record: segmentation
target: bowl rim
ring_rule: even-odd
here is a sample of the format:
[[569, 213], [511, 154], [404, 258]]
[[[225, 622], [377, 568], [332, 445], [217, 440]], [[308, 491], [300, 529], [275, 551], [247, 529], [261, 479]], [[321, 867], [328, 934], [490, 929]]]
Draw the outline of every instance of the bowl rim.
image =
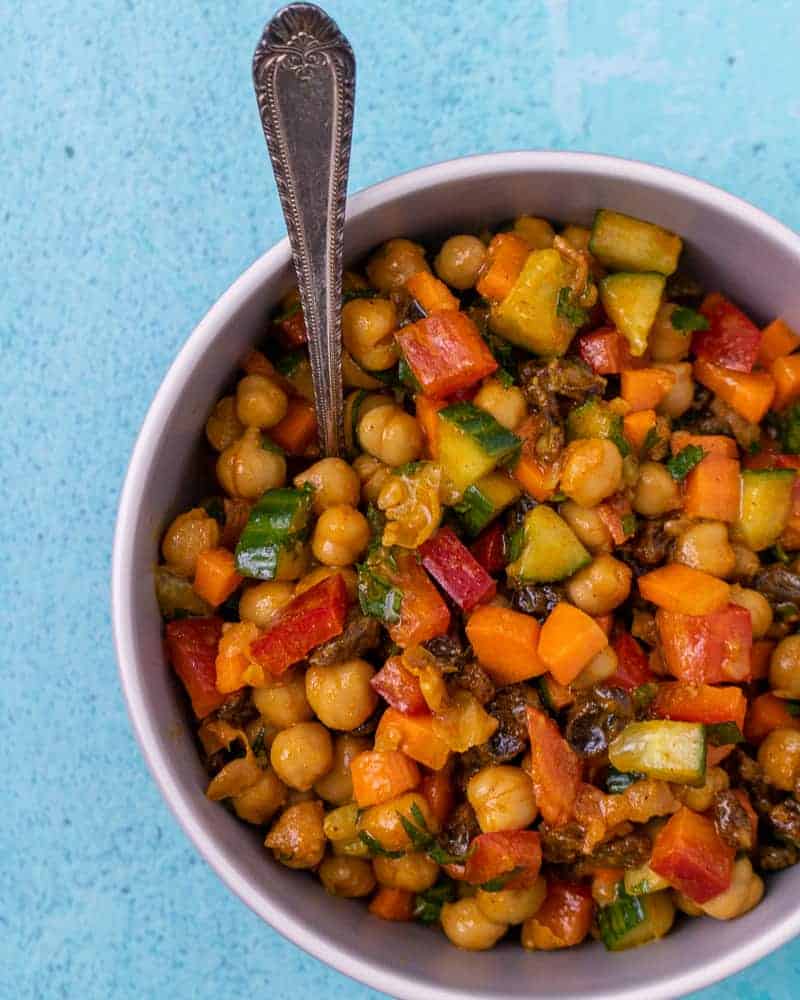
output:
[[[314, 957], [363, 984], [396, 997], [433, 998], [440, 1000], [466, 1000], [462, 990], [445, 986], [425, 987], [410, 975], [385, 970], [360, 957], [356, 946], [348, 951], [333, 944], [296, 914], [272, 902], [263, 888], [256, 890], [229, 859], [200, 819], [194, 803], [172, 776], [169, 755], [162, 748], [144, 702], [144, 672], [137, 663], [132, 593], [133, 536], [143, 488], [160, 440], [160, 429], [193, 368], [226, 323], [235, 315], [241, 301], [257, 290], [267, 276], [291, 262], [288, 241], [286, 237], [253, 262], [216, 301], [194, 329], [171, 364], [150, 405], [134, 445], [119, 500], [113, 544], [111, 583], [112, 626], [120, 679], [129, 719], [147, 766], [171, 812], [208, 865], [244, 903], [284, 937]], [[769, 214], [721, 188], [676, 171], [630, 159], [591, 153], [523, 150], [465, 156], [410, 170], [361, 190], [348, 199], [347, 219], [356, 218], [395, 198], [445, 182], [521, 171], [579, 173], [601, 176], [613, 172], [639, 183], [711, 206], [725, 214], [734, 214], [766, 233], [800, 261], [800, 236]], [[677, 970], [646, 986], [650, 1000], [664, 1000], [698, 990], [735, 973], [773, 951], [800, 932], [800, 907], [757, 933], [743, 946], [689, 971]], [[593, 994], [593, 1000], [632, 1000], [641, 995], [641, 984]]]

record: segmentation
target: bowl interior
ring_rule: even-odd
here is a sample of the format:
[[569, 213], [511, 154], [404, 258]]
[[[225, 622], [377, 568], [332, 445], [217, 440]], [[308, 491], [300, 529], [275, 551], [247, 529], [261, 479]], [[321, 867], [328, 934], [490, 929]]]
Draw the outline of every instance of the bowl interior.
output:
[[[293, 281], [286, 242], [266, 254], [232, 287], [197, 328], [167, 376], [148, 415], [133, 458], [120, 509], [114, 561], [114, 617], [121, 672], [132, 720], [149, 764], [169, 804], [202, 853], [234, 891], [282, 933], [338, 969], [399, 997], [597, 997], [672, 996], [698, 988], [751, 962], [800, 929], [794, 901], [800, 890], [800, 870], [790, 870], [773, 879], [761, 906], [730, 925], [709, 919], [686, 921], [663, 941], [618, 957], [596, 944], [560, 953], [534, 954], [510, 942], [488, 953], [467, 954], [453, 949], [442, 936], [417, 926], [385, 924], [368, 916], [363, 906], [327, 896], [317, 881], [273, 863], [256, 832], [204, 798], [206, 777], [194, 746], [183, 700], [163, 657], [152, 573], [160, 534], [169, 517], [201, 495], [207, 473], [202, 437], [205, 418], [243, 353], [264, 335], [266, 315]], [[352, 261], [386, 238], [474, 230], [522, 212], [587, 224], [597, 206], [609, 207], [661, 223], [681, 234], [687, 243], [686, 261], [707, 286], [725, 289], [762, 322], [779, 314], [800, 328], [800, 240], [760, 212], [706, 185], [657, 169], [606, 158], [564, 154], [508, 154], [457, 161], [405, 175], [351, 199], [345, 252]]]

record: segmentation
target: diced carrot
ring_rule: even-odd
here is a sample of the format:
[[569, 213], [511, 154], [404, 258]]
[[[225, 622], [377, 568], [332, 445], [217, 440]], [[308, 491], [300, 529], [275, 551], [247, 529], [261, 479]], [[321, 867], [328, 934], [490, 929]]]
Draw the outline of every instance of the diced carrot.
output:
[[268, 431], [269, 437], [290, 455], [303, 455], [308, 447], [316, 439], [317, 429], [316, 417], [314, 407], [307, 401], [296, 396], [289, 398], [286, 414], [281, 421]]
[[391, 581], [403, 594], [399, 622], [388, 626], [389, 635], [394, 642], [403, 647], [416, 645], [447, 632], [450, 622], [450, 613], [443, 599], [423, 568], [416, 560], [415, 553], [399, 553], [396, 560], [398, 569], [390, 573]]
[[766, 639], [761, 639], [753, 642], [751, 650], [751, 665], [750, 678], [752, 681], [765, 679], [768, 675], [771, 655], [776, 645], [774, 641]]
[[769, 733], [778, 728], [800, 729], [800, 717], [791, 714], [785, 701], [776, 697], [771, 691], [757, 696], [750, 704], [745, 721], [744, 735], [749, 742], [755, 745], [760, 744]]
[[527, 493], [540, 502], [550, 499], [556, 491], [561, 473], [561, 460], [545, 463], [530, 457], [523, 453], [513, 470], [512, 475]]
[[669, 682], [660, 684], [651, 708], [657, 717], [676, 721], [695, 722], [710, 724], [732, 721], [743, 731], [747, 705], [747, 701], [741, 688], [735, 686], [717, 687], [705, 684], [688, 684], [680, 682]]
[[443, 827], [455, 804], [455, 794], [452, 761], [437, 771], [431, 771], [423, 776], [420, 790], [427, 801], [431, 811], [439, 825]]
[[429, 271], [420, 271], [410, 276], [406, 281], [406, 289], [427, 314], [436, 310], [459, 310], [459, 301], [450, 291], [446, 284], [435, 276]]
[[407, 363], [425, 395], [440, 399], [450, 397], [461, 390], [468, 389], [498, 368], [498, 364], [479, 332], [475, 324], [466, 313], [450, 310], [432, 311], [423, 319], [407, 325], [396, 332], [395, 339]]
[[443, 401], [435, 400], [422, 394], [418, 394], [414, 397], [416, 417], [423, 431], [427, 457], [434, 459], [438, 458], [439, 444], [439, 422], [436, 416], [437, 412], [447, 404]]
[[642, 368], [637, 370], [629, 369], [621, 373], [621, 396], [629, 405], [633, 411], [655, 409], [661, 403], [671, 390], [676, 380], [675, 373], [657, 368]]
[[487, 604], [476, 609], [467, 621], [466, 632], [476, 657], [497, 684], [504, 685], [514, 683], [544, 674], [547, 668], [537, 653], [537, 646], [540, 640], [540, 624], [531, 616], [510, 609]]
[[444, 738], [436, 721], [433, 716], [406, 716], [392, 708], [388, 708], [381, 718], [375, 734], [375, 750], [400, 750], [409, 757], [436, 772], [447, 764], [450, 751], [449, 746]]
[[414, 894], [407, 890], [385, 887], [380, 887], [375, 894], [370, 902], [368, 909], [370, 913], [384, 920], [399, 922], [409, 922], [413, 916]]
[[372, 750], [360, 753], [351, 760], [350, 767], [354, 797], [359, 807], [362, 808], [388, 801], [418, 786], [422, 779], [417, 763], [400, 750]]
[[608, 645], [608, 637], [594, 619], [568, 602], [559, 602], [548, 616], [541, 628], [538, 649], [539, 658], [559, 683], [569, 685], [591, 659]]
[[728, 604], [730, 588], [728, 584], [702, 571], [676, 563], [670, 563], [639, 577], [638, 583], [641, 596], [646, 600], [666, 610], [691, 615], [704, 615], [720, 610]]
[[709, 455], [700, 462], [689, 474], [686, 481], [684, 500], [684, 513], [690, 518], [700, 518], [731, 523], [738, 519], [740, 496], [740, 464], [738, 460]]
[[524, 925], [523, 940], [524, 946], [542, 950], [553, 950], [575, 946], [585, 939], [590, 931], [594, 909], [590, 888], [585, 884], [548, 879], [547, 896], [538, 910]]
[[726, 890], [731, 882], [735, 851], [718, 834], [711, 820], [682, 806], [656, 834], [650, 864], [651, 869], [669, 881], [671, 885], [699, 904], [704, 903]]
[[772, 363], [771, 372], [775, 382], [775, 395], [772, 408], [779, 411], [784, 409], [796, 401], [800, 395], [800, 355], [793, 355], [778, 358]]
[[800, 335], [796, 334], [781, 317], [771, 323], [763, 330], [757, 360], [763, 367], [768, 368], [777, 358], [789, 355], [800, 346]]
[[704, 360], [696, 360], [694, 367], [694, 375], [697, 380], [713, 392], [746, 420], [752, 423], [760, 423], [772, 403], [775, 392], [775, 380], [771, 374], [764, 372], [740, 372], [727, 369]]
[[600, 906], [615, 899], [619, 884], [624, 877], [624, 868], [598, 867], [592, 871], [592, 897]]
[[654, 409], [642, 409], [626, 414], [623, 418], [623, 434], [633, 449], [637, 453], [641, 451], [648, 433], [656, 425], [656, 414]]
[[237, 572], [233, 553], [223, 547], [203, 550], [197, 559], [193, 590], [213, 607], [223, 604], [242, 583], [243, 577]]
[[706, 456], [714, 456], [735, 459], [739, 456], [736, 441], [731, 437], [720, 435], [693, 434], [687, 431], [679, 430], [672, 433], [670, 437], [670, 448], [673, 455], [680, 453], [683, 449], [690, 445], [699, 447], [705, 452]]
[[499, 233], [493, 237], [488, 247], [488, 262], [485, 270], [477, 282], [475, 287], [479, 294], [489, 300], [497, 301], [506, 297], [519, 276], [530, 251], [527, 241], [512, 233]]
[[536, 802], [546, 823], [553, 825], [560, 825], [572, 820], [582, 776], [582, 764], [577, 754], [562, 736], [557, 723], [540, 709], [528, 707], [526, 711], [531, 750], [530, 776], [534, 787]]
[[521, 889], [530, 887], [538, 880], [542, 859], [542, 853], [539, 833], [531, 830], [517, 829], [483, 833], [474, 838], [470, 846], [470, 854], [465, 865], [464, 880], [470, 883], [479, 885], [503, 877], [503, 889]]
[[730, 604], [720, 610], [707, 614], [685, 614], [659, 608], [655, 616], [664, 666], [672, 675], [689, 684], [715, 684], [729, 682], [740, 683], [750, 679], [752, 638], [752, 620], [748, 610], [738, 605]]

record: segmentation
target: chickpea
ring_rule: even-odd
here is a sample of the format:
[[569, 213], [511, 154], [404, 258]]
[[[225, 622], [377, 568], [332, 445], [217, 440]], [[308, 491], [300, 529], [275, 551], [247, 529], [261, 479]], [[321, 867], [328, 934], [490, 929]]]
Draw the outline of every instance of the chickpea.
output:
[[366, 272], [371, 286], [380, 292], [387, 293], [402, 289], [407, 279], [417, 272], [429, 270], [424, 254], [424, 250], [420, 245], [406, 239], [399, 238], [389, 240], [372, 255], [366, 266]]
[[556, 235], [552, 226], [545, 219], [523, 215], [515, 220], [513, 231], [527, 242], [531, 250], [545, 249], [552, 247]]
[[660, 307], [648, 337], [648, 346], [653, 361], [661, 363], [673, 363], [682, 361], [688, 355], [691, 344], [691, 336], [674, 328], [671, 321], [672, 314], [677, 307], [675, 303], [665, 302]]
[[327, 839], [333, 842], [342, 842], [354, 839], [358, 834], [357, 825], [359, 809], [356, 803], [351, 802], [327, 813], [324, 820], [324, 831]]
[[349, 731], [355, 729], [367, 720], [377, 706], [378, 698], [370, 683], [374, 673], [372, 666], [363, 659], [352, 659], [329, 666], [311, 666], [306, 673], [305, 682], [306, 697], [320, 721], [330, 729]]
[[486, 918], [496, 923], [519, 924], [533, 916], [539, 909], [546, 895], [547, 889], [546, 881], [541, 875], [531, 887], [520, 889], [507, 889], [496, 892], [489, 892], [479, 889], [475, 898], [480, 909]]
[[701, 907], [682, 893], [675, 890], [672, 894], [673, 902], [676, 908], [686, 915], [692, 917], [702, 916], [704, 911]]
[[746, 857], [741, 857], [734, 864], [731, 882], [728, 889], [700, 906], [703, 912], [719, 920], [728, 920], [741, 916], [759, 903], [764, 893], [764, 884], [762, 879], [753, 872], [751, 861]]
[[434, 261], [434, 268], [439, 278], [455, 289], [462, 291], [473, 287], [477, 280], [482, 266], [486, 258], [486, 248], [479, 238], [469, 235], [457, 235], [446, 239]]
[[414, 892], [422, 892], [431, 887], [437, 880], [439, 872], [439, 865], [425, 854], [419, 853], [409, 853], [399, 858], [377, 857], [372, 860], [378, 882], [383, 886]]
[[497, 379], [488, 379], [483, 384], [474, 398], [474, 405], [488, 412], [503, 426], [512, 431], [521, 424], [527, 415], [527, 405], [521, 389], [517, 386], [504, 387]]
[[387, 299], [377, 298], [357, 298], [346, 303], [342, 310], [342, 334], [345, 346], [357, 363], [368, 371], [384, 371], [398, 362], [398, 349], [393, 336], [398, 324], [397, 310], [393, 302]]
[[632, 505], [637, 513], [650, 517], [656, 517], [681, 506], [680, 487], [663, 464], [649, 461], [641, 465]]
[[388, 404], [371, 409], [366, 415], [361, 409], [357, 432], [358, 442], [363, 449], [389, 466], [398, 466], [416, 460], [421, 453], [423, 444], [422, 432], [415, 418], [395, 404]]
[[368, 895], [375, 887], [375, 878], [370, 862], [359, 858], [342, 856], [332, 856], [325, 859], [320, 866], [318, 873], [321, 881], [325, 888], [330, 894], [346, 898], [358, 898]]
[[614, 674], [618, 667], [618, 659], [613, 647], [609, 645], [594, 656], [571, 683], [570, 687], [579, 690], [587, 689], [606, 680]]
[[467, 787], [467, 797], [476, 814], [481, 829], [484, 833], [508, 830], [520, 830], [530, 825], [536, 817], [538, 811], [533, 786], [529, 777], [521, 768], [509, 765], [492, 765], [479, 770], [470, 780]]
[[717, 766], [707, 768], [704, 785], [697, 787], [693, 787], [686, 785], [674, 785], [674, 794], [689, 808], [697, 812], [704, 812], [710, 808], [717, 793], [728, 789], [730, 783], [729, 778], [725, 770]]
[[196, 508], [179, 515], [173, 520], [166, 532], [162, 544], [162, 554], [171, 571], [179, 576], [190, 577], [194, 575], [198, 556], [205, 550], [216, 547], [219, 542], [219, 526], [216, 520], [208, 515], [202, 508]]
[[347, 566], [357, 561], [368, 545], [370, 536], [370, 528], [365, 516], [354, 507], [346, 504], [339, 504], [327, 508], [318, 519], [313, 532], [311, 545], [314, 557], [327, 566]]
[[692, 375], [692, 365], [688, 363], [658, 363], [653, 366], [671, 373], [675, 376], [675, 380], [670, 390], [659, 405], [658, 411], [663, 414], [673, 419], [680, 417], [692, 405], [695, 386]]
[[276, 581], [294, 581], [304, 576], [308, 568], [310, 560], [309, 546], [297, 542], [291, 549], [285, 549], [281, 552], [275, 576]]
[[325, 801], [335, 806], [341, 806], [349, 802], [353, 797], [353, 791], [350, 770], [350, 761], [360, 753], [371, 748], [371, 742], [368, 738], [344, 734], [336, 737], [334, 741], [332, 766], [326, 775], [314, 783], [314, 791]]
[[274, 824], [264, 842], [265, 846], [273, 851], [274, 857], [288, 867], [295, 869], [308, 869], [316, 867], [324, 856], [326, 840], [323, 828], [324, 809], [320, 801], [304, 801], [287, 807]]
[[360, 494], [360, 482], [357, 474], [345, 460], [338, 458], [330, 457], [319, 460], [294, 478], [293, 483], [297, 488], [309, 483], [314, 488], [313, 501], [314, 512], [319, 515], [330, 506], [345, 504], [357, 506]]
[[626, 600], [630, 592], [632, 572], [629, 566], [607, 554], [603, 553], [599, 555], [588, 565], [573, 575], [567, 583], [567, 596], [576, 606], [590, 615], [598, 617], [609, 613]]
[[325, 566], [317, 566], [296, 583], [293, 596], [298, 596], [317, 584], [334, 575], [339, 575], [343, 578], [350, 602], [355, 603], [357, 599], [357, 591], [358, 577], [356, 571], [349, 567]]
[[[744, 588], [734, 584], [730, 589], [730, 601], [747, 609], [750, 613], [754, 640], [764, 637], [772, 624], [773, 618], [772, 608], [764, 595], [754, 589]], [[800, 647], [798, 647], [798, 654], [800, 657]]]
[[280, 729], [286, 729], [298, 723], [310, 721], [314, 718], [314, 713], [306, 697], [306, 684], [302, 671], [292, 669], [266, 686], [253, 688], [252, 701], [262, 717], [266, 722]]
[[458, 947], [467, 950], [478, 951], [491, 949], [508, 930], [508, 925], [490, 920], [483, 913], [475, 897], [466, 897], [442, 906], [440, 919], [443, 931], [451, 942]]
[[344, 420], [345, 442], [347, 453], [358, 447], [355, 438], [358, 421], [362, 419], [371, 410], [380, 406], [393, 405], [395, 401], [393, 397], [381, 392], [370, 393], [365, 395], [360, 391], [355, 391], [348, 394], [344, 403]]
[[330, 734], [324, 726], [316, 722], [300, 722], [293, 725], [277, 734], [271, 748], [270, 755], [270, 763], [280, 779], [291, 788], [303, 791], [311, 789], [314, 783], [330, 771], [333, 764], [333, 748]]
[[371, 455], [363, 453], [354, 460], [352, 467], [359, 478], [361, 485], [361, 498], [364, 503], [376, 503], [382, 489], [391, 473], [390, 468]]
[[779, 728], [769, 733], [759, 747], [757, 759], [763, 770], [766, 781], [779, 789], [789, 792], [794, 790], [796, 781], [800, 775], [800, 732], [793, 729]]
[[285, 483], [286, 473], [286, 463], [282, 454], [275, 450], [263, 448], [261, 433], [256, 427], [249, 427], [241, 437], [222, 452], [217, 462], [216, 471], [218, 480], [227, 493], [232, 497], [244, 499], [256, 499], [269, 489], [281, 486]]
[[260, 628], [264, 628], [274, 619], [276, 615], [293, 597], [294, 589], [291, 583], [283, 581], [269, 581], [256, 584], [247, 588], [243, 593], [239, 601], [239, 616], [242, 621], [252, 622]]
[[561, 489], [569, 498], [584, 507], [594, 507], [605, 498], [618, 491], [622, 482], [622, 458], [618, 449], [611, 441], [603, 439], [581, 439], [572, 442], [566, 449], [565, 460], [560, 483]]
[[575, 249], [586, 251], [589, 249], [589, 244], [591, 237], [591, 230], [585, 227], [569, 224], [562, 231], [560, 235]]
[[432, 833], [438, 832], [438, 825], [424, 796], [413, 792], [404, 794], [392, 800], [367, 808], [360, 816], [358, 822], [359, 832], [366, 832], [375, 838], [385, 850], [398, 851], [406, 850], [411, 846], [411, 841], [399, 817], [404, 815], [409, 822], [416, 825], [416, 821], [411, 811], [414, 804], [421, 813], [428, 830]]
[[747, 580], [753, 577], [760, 569], [760, 560], [756, 553], [744, 545], [733, 543], [732, 546], [735, 557], [735, 564], [731, 576], [734, 580]]
[[215, 406], [206, 423], [205, 430], [208, 441], [216, 451], [221, 452], [241, 436], [245, 429], [236, 414], [236, 399], [232, 396], [227, 396], [220, 399]]
[[582, 506], [569, 499], [560, 505], [559, 512], [581, 542], [592, 552], [607, 551], [611, 550], [611, 537], [608, 527], [594, 508]]
[[268, 822], [278, 810], [286, 802], [287, 789], [272, 770], [265, 770], [255, 784], [233, 798], [233, 806], [238, 816], [245, 821], [258, 825]]
[[735, 553], [729, 541], [727, 525], [721, 522], [708, 521], [690, 524], [679, 536], [676, 542], [673, 559], [677, 562], [721, 578], [729, 577], [735, 566]]
[[795, 634], [782, 639], [775, 648], [771, 655], [769, 671], [769, 682], [772, 689], [785, 697], [792, 698], [800, 698], [800, 634]]
[[286, 414], [288, 406], [288, 398], [285, 392], [271, 379], [263, 375], [254, 374], [245, 376], [238, 383], [236, 395], [236, 410], [238, 418], [244, 425], [262, 429], [273, 427], [282, 420]]

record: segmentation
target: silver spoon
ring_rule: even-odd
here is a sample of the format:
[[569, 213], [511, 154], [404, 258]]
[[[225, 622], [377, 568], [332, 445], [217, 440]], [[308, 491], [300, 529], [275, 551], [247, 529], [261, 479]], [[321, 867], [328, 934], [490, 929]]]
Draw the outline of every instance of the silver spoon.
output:
[[343, 425], [341, 317], [343, 236], [347, 180], [352, 130], [356, 63], [349, 43], [332, 19], [314, 4], [298, 3], [282, 8], [267, 25], [254, 53], [253, 76], [259, 111], [287, 227], [307, 331], [321, 449], [324, 455], [336, 456], [344, 450]]

